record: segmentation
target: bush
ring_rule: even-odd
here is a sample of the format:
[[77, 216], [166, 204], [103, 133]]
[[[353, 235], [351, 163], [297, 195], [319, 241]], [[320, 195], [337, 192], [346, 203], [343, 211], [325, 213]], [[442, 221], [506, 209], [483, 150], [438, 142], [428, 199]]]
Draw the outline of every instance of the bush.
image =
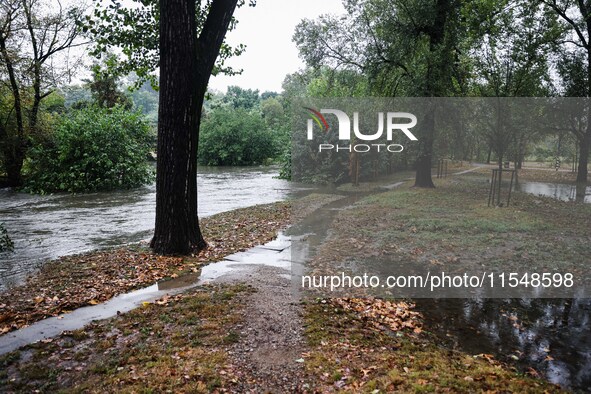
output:
[[279, 175], [279, 179], [291, 180], [291, 151], [287, 150], [286, 150], [281, 157], [280, 162], [281, 166]]
[[12, 251], [14, 248], [14, 244], [10, 237], [9, 236], [6, 229], [5, 228], [3, 223], [0, 223], [0, 252], [8, 251]]
[[270, 158], [274, 158], [278, 155], [277, 144], [277, 137], [274, 132], [269, 130], [260, 114], [256, 112], [250, 112], [244, 109], [236, 109], [222, 107], [212, 110], [202, 121], [199, 143], [199, 153], [198, 160], [200, 164], [214, 166], [252, 165], [266, 163]]
[[146, 160], [150, 150], [150, 127], [139, 112], [129, 112], [120, 107], [109, 109], [91, 107], [72, 111], [61, 119], [46, 141], [35, 146], [32, 150], [29, 163], [30, 170], [25, 189], [34, 192], [43, 193], [59, 191], [76, 192], [85, 192], [131, 188], [151, 182], [153, 178], [153, 169]]

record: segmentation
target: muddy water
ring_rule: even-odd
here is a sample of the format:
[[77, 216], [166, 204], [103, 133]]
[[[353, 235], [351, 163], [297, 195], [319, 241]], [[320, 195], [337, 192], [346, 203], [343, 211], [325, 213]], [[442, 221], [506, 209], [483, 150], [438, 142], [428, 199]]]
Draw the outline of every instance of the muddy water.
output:
[[[14, 192], [7, 189], [0, 189], [0, 223], [4, 222], [15, 244], [15, 253], [0, 254], [0, 289], [12, 283], [16, 283], [46, 260], [94, 249], [121, 245], [150, 238], [154, 224], [155, 198], [155, 185], [132, 190], [75, 195], [61, 194], [42, 196]], [[230, 168], [200, 168], [198, 178], [199, 197], [198, 208], [202, 217], [237, 208], [278, 201], [286, 198], [291, 187], [287, 181], [276, 179], [278, 169], [269, 167], [234, 167]]]
[[550, 197], [564, 201], [574, 201], [587, 203], [591, 203], [591, 186], [577, 186], [568, 184], [537, 182], [520, 182], [515, 185], [515, 190], [535, 195], [538, 195]]

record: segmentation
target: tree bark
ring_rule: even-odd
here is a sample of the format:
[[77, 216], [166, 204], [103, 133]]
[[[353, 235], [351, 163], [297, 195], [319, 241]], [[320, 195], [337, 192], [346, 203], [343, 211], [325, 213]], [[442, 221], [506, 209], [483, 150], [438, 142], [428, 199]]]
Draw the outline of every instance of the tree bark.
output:
[[579, 155], [578, 168], [576, 182], [579, 183], [586, 183], [588, 178], [588, 161], [590, 152], [591, 142], [591, 126], [589, 125], [586, 127], [588, 128], [583, 136], [583, 138], [579, 140]]
[[419, 151], [416, 164], [415, 187], [433, 188], [435, 187], [432, 179], [431, 169], [432, 165], [432, 154], [435, 130], [434, 108], [430, 108], [425, 115], [424, 130], [423, 136], [419, 140]]
[[158, 133], [156, 193], [156, 211], [155, 232], [150, 245], [154, 251], [161, 254], [187, 254], [201, 250], [207, 246], [200, 229], [197, 208], [197, 155], [201, 110], [209, 79], [238, 0], [213, 0], [199, 39], [196, 33], [196, 17], [195, 0], [160, 0], [160, 100], [158, 124]]
[[8, 178], [7, 185], [17, 187], [22, 185], [22, 180], [21, 171], [23, 166], [25, 154], [24, 127], [22, 103], [19, 87], [12, 59], [9, 54], [6, 45], [6, 36], [0, 32], [0, 51], [9, 79], [10, 89], [13, 96], [17, 130], [16, 134], [13, 138], [9, 138], [7, 132], [4, 141], [4, 152], [5, 166]]
[[[591, 125], [589, 120], [587, 117], [587, 126], [583, 138], [579, 140], [579, 147], [580, 155], [576, 183], [586, 183], [588, 178], [588, 161], [591, 143]], [[589, 16], [591, 9], [588, 2], [579, 1], [579, 10], [585, 22], [587, 34], [587, 41], [585, 46], [587, 57], [587, 97], [591, 97], [591, 19]], [[591, 111], [588, 108], [588, 116]]]
[[[441, 46], [445, 44], [445, 34], [447, 25], [448, 17], [452, 9], [452, 0], [437, 0], [435, 7], [435, 18], [432, 25], [427, 31], [430, 41], [430, 57], [427, 69], [425, 91], [425, 96], [430, 97], [434, 97], [441, 96], [443, 92], [441, 87], [445, 78], [447, 78], [447, 69], [449, 66], [443, 57], [443, 53], [440, 53]], [[416, 165], [415, 187], [434, 188], [431, 172], [433, 146], [435, 138], [435, 120], [433, 111], [434, 107], [431, 108], [426, 117], [423, 136], [419, 148], [419, 152]]]

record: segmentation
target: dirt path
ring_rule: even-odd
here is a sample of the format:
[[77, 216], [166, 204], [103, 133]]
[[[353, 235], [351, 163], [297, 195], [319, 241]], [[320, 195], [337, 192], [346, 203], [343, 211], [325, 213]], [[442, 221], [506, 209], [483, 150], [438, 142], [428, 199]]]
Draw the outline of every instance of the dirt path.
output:
[[231, 274], [218, 279], [222, 283], [241, 282], [252, 286], [257, 290], [247, 298], [247, 306], [243, 314], [243, 322], [238, 326], [240, 337], [239, 341], [228, 350], [234, 369], [240, 377], [238, 392], [263, 392], [284, 393], [303, 392], [307, 386], [301, 357], [306, 350], [301, 311], [300, 300], [289, 280], [285, 275], [290, 274], [283, 269], [266, 266], [257, 266], [237, 275]]

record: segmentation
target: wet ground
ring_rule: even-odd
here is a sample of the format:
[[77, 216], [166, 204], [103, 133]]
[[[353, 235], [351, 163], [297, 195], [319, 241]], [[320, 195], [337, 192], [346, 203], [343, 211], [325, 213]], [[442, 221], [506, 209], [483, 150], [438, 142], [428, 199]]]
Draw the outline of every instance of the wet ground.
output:
[[417, 309], [423, 313], [426, 321], [426, 329], [433, 332], [448, 345], [472, 354], [493, 354], [499, 359], [518, 366], [526, 372], [530, 366], [548, 380], [568, 388], [585, 391], [591, 391], [591, 300], [587, 299], [416, 299]]
[[[417, 307], [425, 316], [426, 328], [450, 346], [472, 354], [489, 353], [520, 367], [525, 371], [531, 367], [551, 382], [576, 390], [589, 391], [591, 384], [591, 299], [417, 299]], [[0, 338], [0, 353], [13, 349], [23, 341], [54, 335], [61, 330], [79, 327], [90, 319], [108, 317], [166, 294], [205, 282], [244, 279], [258, 283], [266, 289], [260, 293], [269, 303], [267, 310], [252, 310], [258, 316], [255, 331], [244, 331], [247, 339], [236, 348], [236, 359], [263, 365], [283, 362], [294, 363], [293, 359], [298, 351], [288, 353], [277, 345], [285, 335], [300, 335], [294, 325], [287, 325], [287, 321], [297, 320], [296, 308], [292, 308], [297, 298], [284, 297], [275, 300], [274, 294], [284, 293], [290, 274], [301, 273], [307, 259], [311, 257], [329, 234], [332, 221], [338, 212], [345, 209], [361, 197], [353, 193], [323, 207], [289, 230], [288, 237], [283, 235], [269, 244], [227, 257], [224, 261], [204, 267], [200, 278], [181, 278], [176, 281], [162, 283], [112, 300], [104, 304], [81, 309], [60, 319], [53, 318]], [[545, 184], [534, 186], [538, 182], [521, 182], [519, 191], [544, 195], [563, 200], [568, 199], [564, 193], [570, 185]], [[273, 340], [268, 347], [263, 347], [260, 338], [262, 332], [262, 337]], [[220, 191], [224, 183], [223, 175], [219, 174], [210, 180], [220, 181]], [[391, 189], [401, 185], [392, 183], [383, 189]], [[253, 190], [259, 200], [264, 193]], [[276, 196], [282, 193], [282, 188], [275, 189]], [[247, 184], [250, 174], [243, 176]], [[269, 278], [275, 278], [263, 286]]]
[[222, 261], [204, 267], [201, 275], [192, 274], [161, 282], [139, 290], [117, 296], [101, 304], [79, 308], [69, 313], [39, 321], [28, 327], [0, 336], [0, 355], [9, 352], [27, 344], [58, 335], [63, 331], [79, 329], [92, 321], [109, 318], [136, 308], [144, 302], [151, 302], [167, 295], [173, 295], [196, 286], [214, 282], [243, 279], [262, 266], [276, 269], [280, 272], [287, 287], [290, 270], [290, 239], [280, 234], [276, 239], [266, 244], [238, 253], [232, 254]]
[[[517, 366], [525, 372], [532, 368], [549, 381], [577, 391], [591, 391], [591, 299], [465, 299], [451, 298], [447, 299], [416, 299], [417, 309], [425, 316], [426, 330], [433, 332], [444, 344], [471, 354], [493, 354], [496, 358]], [[330, 234], [331, 224], [338, 212], [344, 210], [362, 198], [363, 194], [351, 194], [323, 207], [287, 232], [292, 235], [292, 272], [298, 279], [305, 267], [305, 263]], [[560, 186], [550, 189], [546, 195], [542, 187], [528, 189], [534, 194], [542, 194], [556, 198], [555, 190], [561, 190]], [[384, 191], [399, 187], [403, 181], [383, 186]], [[524, 187], [531, 182], [523, 182]]]

